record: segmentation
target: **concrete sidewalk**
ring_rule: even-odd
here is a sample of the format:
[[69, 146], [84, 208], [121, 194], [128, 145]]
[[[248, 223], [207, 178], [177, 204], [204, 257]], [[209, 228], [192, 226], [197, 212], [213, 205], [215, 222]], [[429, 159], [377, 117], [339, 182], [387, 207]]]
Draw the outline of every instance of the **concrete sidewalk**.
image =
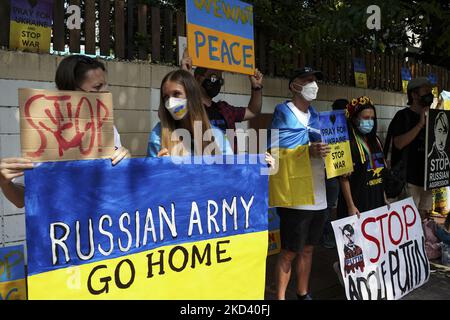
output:
[[[319, 246], [315, 248], [311, 278], [310, 282], [311, 292], [314, 300], [346, 300], [344, 288], [340, 284], [337, 276], [333, 268], [333, 263], [338, 260], [338, 254], [336, 249], [327, 249]], [[432, 266], [432, 271], [428, 282], [421, 287], [413, 291], [403, 298], [403, 300], [450, 300], [450, 272], [435, 271]], [[274, 274], [275, 265], [278, 255], [272, 255], [267, 258], [266, 275], [266, 285], [265, 300], [273, 300], [276, 298], [276, 286]], [[286, 297], [289, 300], [296, 300], [295, 279], [295, 274], [292, 272], [291, 280], [288, 286]]]

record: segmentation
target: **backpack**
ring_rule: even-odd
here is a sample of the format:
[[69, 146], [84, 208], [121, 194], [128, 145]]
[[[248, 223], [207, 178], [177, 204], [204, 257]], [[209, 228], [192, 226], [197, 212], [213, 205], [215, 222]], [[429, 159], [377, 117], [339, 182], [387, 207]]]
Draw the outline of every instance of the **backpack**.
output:
[[[401, 159], [393, 166], [389, 167], [386, 165], [384, 177], [384, 188], [387, 198], [395, 198], [399, 196], [406, 188], [407, 180], [407, 165], [409, 145], [401, 151], [402, 153]], [[386, 160], [388, 158], [388, 154], [390, 149], [393, 144], [392, 133], [392, 121], [389, 126], [387, 134], [383, 151]], [[409, 121], [409, 116], [406, 111], [406, 127], [408, 127]]]

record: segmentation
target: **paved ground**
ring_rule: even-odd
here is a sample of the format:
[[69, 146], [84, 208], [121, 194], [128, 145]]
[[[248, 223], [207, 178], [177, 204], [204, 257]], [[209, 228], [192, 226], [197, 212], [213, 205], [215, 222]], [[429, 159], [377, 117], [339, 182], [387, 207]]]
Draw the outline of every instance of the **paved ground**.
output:
[[[317, 247], [314, 254], [313, 263], [313, 269], [310, 283], [312, 295], [315, 300], [345, 300], [346, 298], [344, 289], [340, 284], [336, 274], [332, 266], [334, 262], [338, 260], [336, 249], [326, 249], [322, 247]], [[421, 287], [415, 290], [403, 298], [405, 300], [450, 300], [450, 272], [435, 271], [431, 273], [429, 281]], [[267, 261], [266, 284], [265, 300], [274, 300], [276, 296], [275, 291], [274, 269], [276, 261], [278, 255], [273, 255], [268, 257]], [[286, 298], [290, 300], [296, 298], [294, 280], [295, 274], [292, 272], [292, 277], [287, 290]]]

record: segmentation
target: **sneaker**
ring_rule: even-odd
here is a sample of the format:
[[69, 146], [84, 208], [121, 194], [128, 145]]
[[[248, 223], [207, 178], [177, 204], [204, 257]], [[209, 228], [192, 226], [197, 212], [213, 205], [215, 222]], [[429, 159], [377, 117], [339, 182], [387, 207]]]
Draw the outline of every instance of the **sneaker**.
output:
[[344, 283], [340, 268], [339, 262], [334, 262], [333, 267], [333, 268], [337, 275], [340, 283], [343, 287], [345, 286]]
[[311, 295], [310, 294], [310, 293], [305, 294], [307, 295], [302, 296], [298, 294], [297, 295], [297, 299], [300, 300], [313, 300]]

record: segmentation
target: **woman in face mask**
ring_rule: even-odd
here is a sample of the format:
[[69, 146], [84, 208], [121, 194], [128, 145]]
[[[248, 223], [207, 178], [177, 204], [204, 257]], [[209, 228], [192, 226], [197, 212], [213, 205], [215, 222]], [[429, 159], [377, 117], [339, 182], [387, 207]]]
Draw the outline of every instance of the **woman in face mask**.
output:
[[200, 90], [194, 77], [188, 72], [184, 70], [177, 70], [171, 72], [165, 76], [161, 83], [160, 98], [160, 103], [158, 111], [160, 122], [155, 127], [150, 134], [147, 152], [147, 156], [154, 157], [167, 156], [208, 155], [229, 154], [233, 153], [228, 141], [221, 131], [211, 126], [207, 115], [202, 103]]
[[385, 161], [383, 153], [383, 149], [377, 134], [377, 124], [376, 111], [373, 103], [370, 98], [364, 96], [357, 99], [353, 99], [347, 106], [346, 112], [354, 170], [351, 174], [340, 177], [340, 183], [341, 189], [338, 202], [337, 213], [339, 218], [357, 214], [384, 206], [387, 202], [384, 191], [383, 180], [383, 171], [385, 167]]

